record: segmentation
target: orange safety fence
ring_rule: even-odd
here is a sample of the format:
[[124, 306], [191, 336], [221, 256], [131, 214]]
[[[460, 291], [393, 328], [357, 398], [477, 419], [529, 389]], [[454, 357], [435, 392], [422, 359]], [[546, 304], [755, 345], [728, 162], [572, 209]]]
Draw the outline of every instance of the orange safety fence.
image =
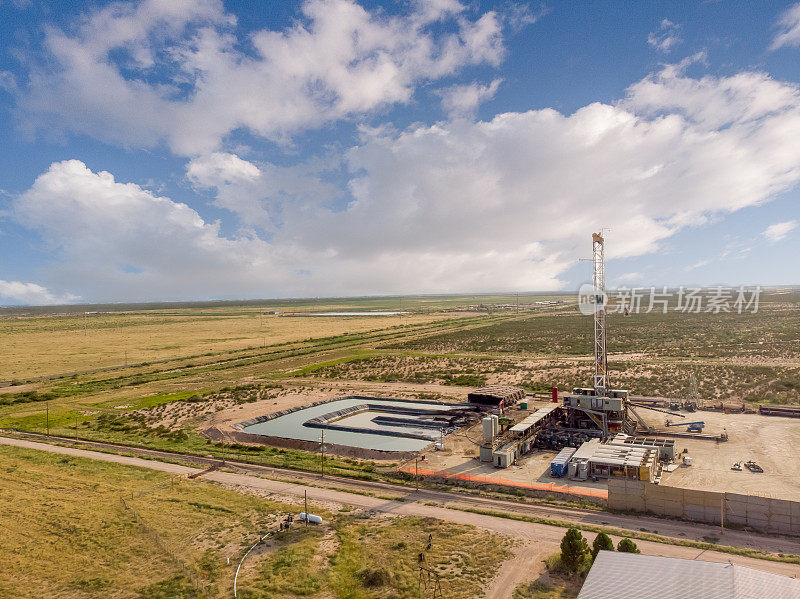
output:
[[552, 483], [528, 483], [493, 477], [456, 473], [445, 470], [436, 471], [420, 467], [416, 468], [413, 464], [407, 464], [396, 469], [412, 475], [433, 476], [449, 479], [486, 484], [493, 484], [540, 491], [555, 492], [585, 497], [608, 499], [608, 490], [574, 486]]

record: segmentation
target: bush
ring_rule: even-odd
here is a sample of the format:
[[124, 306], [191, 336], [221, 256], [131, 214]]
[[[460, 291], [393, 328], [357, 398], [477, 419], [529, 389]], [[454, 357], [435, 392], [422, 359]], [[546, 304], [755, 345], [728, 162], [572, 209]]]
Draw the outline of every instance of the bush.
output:
[[373, 588], [385, 586], [391, 583], [391, 578], [389, 572], [382, 568], [373, 570], [368, 568], [360, 572], [359, 576], [362, 582], [362, 585], [366, 588]]
[[598, 552], [602, 550], [614, 551], [614, 545], [612, 540], [607, 534], [600, 532], [595, 538], [593, 542], [591, 552], [593, 560], [596, 559]]
[[586, 556], [590, 553], [587, 541], [577, 529], [573, 528], [569, 528], [561, 542], [561, 561], [566, 570], [572, 573], [576, 573], [580, 570], [584, 563]]
[[640, 551], [634, 542], [627, 538], [623, 538], [618, 544], [617, 549], [619, 552], [640, 553]]

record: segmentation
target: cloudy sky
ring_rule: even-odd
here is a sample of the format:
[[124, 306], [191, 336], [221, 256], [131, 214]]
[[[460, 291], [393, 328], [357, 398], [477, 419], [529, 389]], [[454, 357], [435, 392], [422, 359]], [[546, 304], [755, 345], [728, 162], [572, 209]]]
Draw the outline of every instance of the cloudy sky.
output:
[[577, 289], [589, 276], [590, 233], [606, 228], [609, 285], [798, 284], [800, 240], [800, 4], [773, 1], [619, 2], [406, 0], [395, 2], [336, 0], [146, 0], [138, 2], [53, 3], [36, 0], [0, 0], [0, 304]]

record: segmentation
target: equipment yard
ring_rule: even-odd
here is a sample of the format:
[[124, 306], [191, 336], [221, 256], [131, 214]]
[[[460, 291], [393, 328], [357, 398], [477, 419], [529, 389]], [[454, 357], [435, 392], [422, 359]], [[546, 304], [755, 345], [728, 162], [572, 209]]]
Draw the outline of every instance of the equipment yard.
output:
[[[796, 419], [762, 416], [758, 414], [729, 414], [701, 411], [686, 416], [699, 416], [711, 431], [727, 430], [729, 441], [721, 443], [689, 439], [678, 439], [678, 447], [688, 449], [688, 454], [694, 458], [692, 466], [678, 468], [673, 472], [665, 474], [662, 483], [667, 485], [721, 491], [733, 491], [754, 495], [790, 499], [800, 497], [800, 462], [797, 458], [796, 448], [800, 445], [800, 424]], [[731, 470], [732, 465], [753, 460], [765, 470], [762, 474], [749, 472], [745, 467], [742, 471]]]
[[[706, 424], [706, 432], [720, 433], [726, 429], [729, 441], [723, 442], [686, 438], [675, 439], [678, 453], [686, 449], [689, 456], [694, 457], [692, 466], [680, 466], [671, 472], [664, 472], [661, 484], [671, 486], [718, 491], [729, 491], [787, 499], [800, 496], [800, 465], [793, 448], [800, 446], [800, 423], [796, 419], [762, 416], [758, 414], [726, 414], [719, 412], [700, 411], [686, 414], [688, 419], [702, 418]], [[481, 436], [481, 423], [447, 437], [444, 451], [425, 451], [425, 471], [445, 471], [454, 475], [468, 475], [497, 481], [498, 483], [531, 487], [537, 484], [573, 487], [580, 489], [606, 489], [606, 481], [572, 480], [567, 477], [555, 477], [550, 474], [550, 463], [557, 454], [558, 450], [536, 450], [520, 458], [516, 464], [504, 469], [499, 469], [478, 459], [478, 446]], [[735, 462], [743, 463], [750, 460], [754, 461], [764, 469], [764, 473], [752, 473], [745, 468], [741, 471], [730, 470]], [[530, 404], [528, 411], [514, 410], [508, 414], [515, 419], [520, 419], [533, 410], [551, 404], [544, 402]], [[663, 429], [664, 419], [652, 414], [643, 417], [656, 429]]]

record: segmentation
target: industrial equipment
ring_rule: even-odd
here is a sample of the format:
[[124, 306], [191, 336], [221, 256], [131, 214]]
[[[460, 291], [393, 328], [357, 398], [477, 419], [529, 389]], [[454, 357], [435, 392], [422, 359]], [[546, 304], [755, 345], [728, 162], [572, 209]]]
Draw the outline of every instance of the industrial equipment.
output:
[[591, 388], [574, 388], [572, 394], [565, 397], [563, 403], [567, 413], [566, 428], [573, 430], [583, 430], [592, 429], [600, 431], [602, 437], [607, 437], [610, 433], [625, 432], [635, 432], [636, 422], [628, 419], [627, 410], [628, 390], [614, 390], [609, 388], [606, 343], [606, 306], [604, 252], [604, 239], [601, 233], [592, 233], [593, 249], [593, 280], [592, 297], [594, 321], [594, 372]]
[[307, 521], [311, 523], [317, 524], [321, 524], [323, 521], [321, 517], [317, 515], [311, 514], [306, 512], [302, 512], [297, 515], [298, 520], [303, 521]]
[[506, 417], [499, 417], [498, 421], [500, 428], [500, 433], [502, 434], [509, 428], [514, 425], [514, 420], [510, 418]]
[[594, 313], [594, 351], [595, 365], [593, 381], [596, 396], [605, 396], [608, 387], [607, 372], [606, 331], [605, 290], [604, 243], [602, 232], [592, 234], [593, 246], [593, 280], [595, 308]]
[[567, 474], [569, 462], [572, 457], [576, 452], [576, 448], [572, 447], [564, 447], [552, 461], [550, 467], [551, 475], [555, 477], [562, 477]]
[[684, 423], [671, 423], [668, 419], [665, 424], [666, 427], [687, 426], [686, 432], [693, 432], [702, 433], [705, 423], [704, 421], [700, 421]]
[[[572, 394], [565, 397], [562, 403], [566, 411], [565, 427], [573, 431], [597, 430], [603, 438], [616, 433], [636, 434], [638, 428], [647, 433], [655, 432], [637, 412], [636, 409], [656, 409], [646, 405], [630, 403], [628, 391], [623, 389], [612, 389], [609, 384], [606, 342], [606, 304], [604, 253], [604, 238], [602, 233], [592, 233], [593, 251], [593, 276], [592, 297], [594, 321], [594, 370], [591, 388], [574, 388]], [[557, 389], [552, 396], [557, 399]]]
[[758, 473], [762, 473], [764, 472], [763, 468], [759, 466], [756, 462], [755, 462], [751, 460], [744, 463], [745, 467], [747, 467], [751, 472]]

